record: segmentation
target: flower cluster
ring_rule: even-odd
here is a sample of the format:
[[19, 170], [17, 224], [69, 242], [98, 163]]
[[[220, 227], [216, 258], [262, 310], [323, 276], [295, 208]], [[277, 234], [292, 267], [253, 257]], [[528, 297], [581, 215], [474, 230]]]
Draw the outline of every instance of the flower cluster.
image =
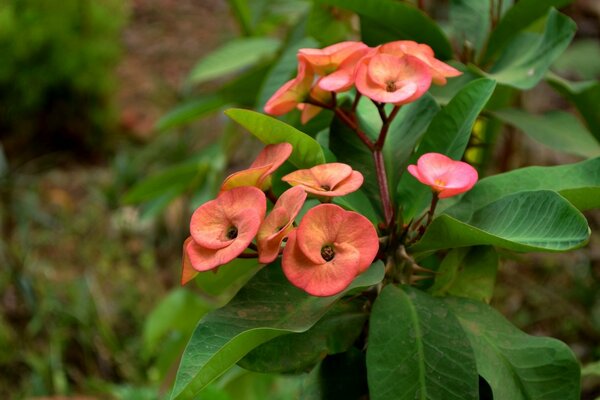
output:
[[[357, 275], [365, 271], [377, 255], [379, 244], [377, 233], [372, 223], [363, 216], [332, 204], [323, 204], [309, 210], [296, 228], [295, 221], [309, 194], [325, 201], [357, 190], [363, 182], [363, 176], [346, 164], [339, 163], [321, 164], [310, 169], [294, 171], [281, 179], [293, 185], [278, 197], [271, 208], [267, 206], [268, 201], [264, 191], [268, 191], [270, 199], [275, 197], [270, 189], [272, 173], [291, 155], [292, 147], [288, 142], [266, 146], [249, 168], [235, 173], [226, 178], [216, 199], [203, 204], [193, 213], [190, 224], [190, 237], [184, 242], [182, 284], [187, 283], [199, 272], [215, 269], [239, 257], [256, 257], [260, 263], [268, 264], [274, 261], [282, 254], [282, 270], [291, 283], [315, 296], [329, 296], [344, 290]], [[287, 244], [282, 248], [287, 237]]]
[[305, 123], [316, 115], [324, 108], [333, 107], [334, 94], [347, 91], [354, 87], [361, 94], [377, 102], [393, 104], [397, 106], [411, 102], [422, 96], [429, 88], [431, 84], [446, 84], [446, 78], [458, 76], [461, 72], [435, 58], [433, 51], [429, 46], [411, 41], [396, 41], [372, 48], [361, 42], [346, 41], [321, 49], [300, 49], [298, 53], [298, 71], [296, 77], [286, 83], [269, 99], [264, 108], [265, 112], [272, 115], [282, 115], [296, 108], [302, 111], [301, 121]]

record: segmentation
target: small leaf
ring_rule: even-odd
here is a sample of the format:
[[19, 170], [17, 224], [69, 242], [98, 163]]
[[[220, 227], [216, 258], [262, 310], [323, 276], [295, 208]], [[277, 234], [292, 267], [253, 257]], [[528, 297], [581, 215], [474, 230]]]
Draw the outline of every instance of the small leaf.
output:
[[283, 334], [304, 332], [312, 327], [338, 299], [347, 293], [374, 285], [383, 279], [384, 269], [381, 262], [377, 262], [367, 271], [355, 279], [346, 291], [330, 297], [317, 297], [311, 296], [289, 284], [277, 264], [273, 264], [264, 268], [250, 281], [246, 284], [228, 305], [207, 315], [198, 325], [183, 355], [170, 399], [193, 399], [201, 389], [232, 366], [251, 350], [268, 341]]
[[224, 112], [229, 117], [236, 122], [241, 125], [265, 144], [274, 144], [284, 142], [292, 144], [294, 150], [288, 160], [298, 168], [309, 168], [315, 165], [325, 163], [325, 158], [322, 148], [315, 139], [292, 127], [274, 118], [253, 111], [241, 109], [230, 109]]
[[210, 53], [200, 60], [192, 70], [189, 77], [189, 81], [197, 84], [221, 77], [264, 61], [275, 54], [280, 46], [280, 40], [268, 37], [250, 37], [237, 39], [228, 42], [224, 45]]
[[419, 290], [408, 287], [399, 288], [388, 284], [376, 299], [370, 320], [369, 343], [367, 350], [367, 369], [371, 400], [396, 400], [400, 399], [433, 400], [478, 400], [478, 376], [473, 353], [468, 339], [457, 319], [448, 309], [444, 302], [434, 298]]
[[166, 131], [191, 123], [212, 112], [216, 111], [227, 104], [227, 101], [219, 95], [208, 95], [203, 97], [185, 102], [179, 105], [160, 118], [155, 125], [155, 129], [161, 132]]
[[462, 298], [447, 298], [446, 302], [452, 311], [458, 318], [468, 336], [475, 354], [478, 371], [492, 388], [494, 399], [526, 400], [535, 399], [553, 399], [576, 400], [580, 398], [580, 379], [579, 364], [567, 345], [555, 339], [528, 335], [518, 330], [496, 311], [484, 303]]
[[566, 112], [556, 111], [540, 116], [532, 115], [523, 111], [515, 109], [504, 109], [490, 113], [504, 122], [512, 125], [518, 128], [538, 142], [543, 144], [555, 150], [587, 158], [600, 156], [600, 144], [584, 126], [572, 115]]
[[447, 248], [481, 245], [493, 245], [516, 251], [565, 251], [580, 247], [586, 244], [589, 237], [589, 229], [586, 219], [572, 204], [555, 192], [542, 190], [538, 191], [521, 192], [503, 197], [477, 210], [467, 220], [459, 220], [447, 214], [443, 214], [436, 218], [427, 229], [422, 239], [411, 248], [413, 252], [432, 251]]

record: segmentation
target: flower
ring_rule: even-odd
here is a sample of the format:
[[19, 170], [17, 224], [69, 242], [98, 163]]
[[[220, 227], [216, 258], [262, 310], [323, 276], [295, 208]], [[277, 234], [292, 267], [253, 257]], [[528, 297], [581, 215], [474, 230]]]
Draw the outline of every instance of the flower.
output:
[[265, 113], [272, 115], [282, 115], [291, 111], [299, 104], [304, 102], [309, 94], [314, 81], [314, 72], [303, 59], [299, 59], [298, 70], [297, 76], [291, 80], [287, 82], [274, 93], [264, 106]]
[[[321, 112], [323, 108], [313, 104], [307, 103], [300, 103], [297, 107], [301, 112], [301, 123], [305, 124]], [[332, 105], [333, 97], [331, 92], [325, 90], [319, 87], [318, 83], [311, 89], [310, 94], [310, 98], [315, 100], [323, 104], [328, 105]]]
[[227, 263], [235, 258], [243, 252], [254, 238], [265, 216], [266, 210], [266, 198], [264, 193], [257, 188], [248, 186], [236, 188], [223, 192], [215, 199], [202, 205], [193, 213], [190, 224], [191, 237], [184, 242], [184, 260], [182, 281], [191, 279], [190, 267], [197, 271], [206, 271]]
[[320, 49], [300, 49], [298, 53], [298, 57], [306, 61], [312, 68], [316, 74], [323, 77], [314, 85], [326, 91], [342, 92], [350, 89], [353, 84], [354, 73], [356, 64], [370, 49], [367, 45], [361, 42], [345, 41]]
[[361, 173], [352, 169], [349, 165], [341, 163], [329, 163], [317, 165], [309, 169], [298, 170], [284, 176], [282, 180], [293, 186], [302, 186], [306, 192], [324, 197], [329, 197], [342, 196], [355, 191], [362, 185], [364, 179]]
[[285, 275], [290, 282], [313, 296], [329, 296], [339, 293], [347, 287], [356, 276], [368, 269], [377, 254], [379, 247], [379, 240], [374, 226], [363, 216], [357, 213], [345, 210], [335, 204], [321, 204], [308, 211], [297, 228], [290, 233], [282, 258], [282, 268]]
[[464, 162], [453, 160], [443, 154], [435, 153], [426, 153], [419, 158], [416, 165], [409, 165], [407, 169], [414, 177], [422, 183], [431, 187], [433, 191], [437, 193], [439, 198], [445, 198], [460, 194], [471, 189], [478, 180], [478, 173], [472, 166]]
[[356, 70], [355, 85], [359, 92], [375, 101], [400, 105], [411, 102], [419, 98], [429, 89], [432, 79], [432, 75], [427, 65], [417, 57], [405, 54], [398, 55], [385, 53], [380, 48], [360, 60]]
[[395, 41], [382, 45], [379, 50], [383, 53], [391, 54], [399, 56], [406, 54], [416, 57], [427, 65], [432, 76], [433, 83], [440, 85], [446, 84], [446, 78], [458, 76], [462, 74], [462, 72], [435, 58], [434, 53], [430, 46], [412, 41], [404, 40], [406, 41]]
[[228, 176], [223, 183], [221, 187], [221, 191], [229, 190], [236, 187], [247, 186], [254, 186], [266, 191], [271, 185], [270, 175], [286, 161], [292, 153], [293, 149], [292, 145], [283, 141], [282, 143], [267, 145], [259, 154], [255, 160], [248, 169], [237, 172]]
[[287, 190], [279, 197], [272, 210], [267, 216], [261, 225], [257, 233], [258, 259], [260, 263], [269, 264], [277, 258], [283, 240], [293, 228], [292, 223], [302, 207], [307, 196], [305, 191], [302, 187], [298, 186]]

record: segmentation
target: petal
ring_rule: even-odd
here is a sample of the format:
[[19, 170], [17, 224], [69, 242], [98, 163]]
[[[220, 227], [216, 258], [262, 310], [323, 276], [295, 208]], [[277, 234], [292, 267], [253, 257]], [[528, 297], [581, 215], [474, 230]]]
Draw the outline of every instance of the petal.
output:
[[428, 180], [427, 177], [422, 176], [419, 172], [417, 165], [412, 164], [407, 167], [407, 169], [410, 174], [414, 176], [417, 180], [426, 185], [430, 185], [434, 182]]
[[419, 173], [431, 186], [434, 182], [444, 175], [451, 167], [451, 164], [455, 161], [444, 155], [437, 153], [426, 153], [419, 158], [417, 162]]
[[218, 199], [205, 203], [195, 210], [191, 218], [190, 225], [190, 233], [196, 243], [208, 249], [219, 249], [225, 247], [230, 244], [232, 240], [226, 237], [227, 230], [231, 225], [226, 213], [222, 208]]
[[308, 67], [305, 61], [299, 59], [298, 72], [297, 77], [287, 82], [274, 93], [264, 106], [265, 113], [272, 115], [282, 115], [294, 109], [296, 105], [304, 101], [309, 94], [313, 81], [314, 74], [311, 68]]
[[348, 177], [334, 187], [333, 190], [326, 194], [321, 193], [320, 195], [324, 196], [325, 195], [329, 197], [343, 196], [358, 190], [363, 183], [364, 179], [363, 175], [357, 171], [352, 171], [349, 177]]
[[334, 246], [336, 250], [342, 246], [349, 246], [356, 250], [359, 258], [358, 267], [359, 271], [362, 272], [369, 268], [376, 256], [379, 250], [379, 239], [374, 226], [367, 218], [355, 212], [345, 211], [344, 221], [339, 228]]
[[251, 163], [250, 168], [261, 167], [269, 164], [271, 167], [268, 172], [269, 174], [273, 172], [287, 160], [293, 151], [293, 148], [291, 144], [286, 142], [267, 145], [259, 154], [252, 164]]
[[333, 244], [336, 240], [340, 228], [344, 221], [345, 210], [338, 206], [333, 204], [322, 204], [314, 207], [305, 214], [297, 229], [298, 241], [298, 245], [304, 255], [315, 263], [321, 263], [325, 262], [321, 255], [321, 251], [324, 246]]
[[220, 190], [222, 192], [238, 187], [249, 186], [260, 187], [262, 182], [272, 168], [272, 164], [268, 164], [240, 171], [239, 171], [228, 176], [223, 183]]
[[189, 243], [193, 240], [191, 236], [184, 241], [183, 247], [182, 266], [182, 270], [181, 285], [184, 285], [195, 277], [199, 272], [193, 268], [187, 252], [187, 247]]
[[289, 281], [294, 285], [315, 296], [330, 296], [339, 293], [349, 286], [352, 281], [358, 273], [358, 260], [357, 251], [350, 246], [346, 247], [343, 246], [338, 249], [333, 260], [329, 262], [315, 263], [310, 259], [306, 257], [297, 244], [296, 231], [293, 231], [288, 238], [288, 242], [283, 252], [282, 265], [282, 270]]

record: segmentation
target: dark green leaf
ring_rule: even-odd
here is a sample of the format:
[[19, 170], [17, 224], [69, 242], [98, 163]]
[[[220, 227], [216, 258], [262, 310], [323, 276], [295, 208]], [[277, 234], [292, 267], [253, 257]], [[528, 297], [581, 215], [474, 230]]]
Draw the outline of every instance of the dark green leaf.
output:
[[594, 208], [600, 207], [600, 158], [595, 158], [577, 163], [565, 165], [548, 167], [528, 167], [482, 179], [468, 192], [462, 198], [459, 203], [449, 208], [444, 212], [458, 219], [465, 221], [478, 209], [502, 197], [515, 193], [532, 190], [551, 190], [559, 193], [579, 209], [583, 211]]
[[580, 379], [579, 364], [569, 347], [560, 341], [550, 338], [530, 336], [518, 330], [496, 311], [484, 303], [467, 299], [452, 298], [445, 301], [458, 318], [468, 336], [475, 354], [478, 370], [492, 388], [495, 399], [525, 400], [538, 399], [551, 399], [578, 400], [580, 396]]
[[160, 118], [155, 125], [155, 129], [161, 132], [169, 130], [191, 123], [212, 112], [216, 111], [227, 104], [227, 101], [218, 95], [210, 95], [185, 102], [179, 105]]
[[419, 290], [408, 287], [399, 288], [392, 285], [387, 285], [376, 300], [371, 315], [367, 356], [367, 373], [370, 391], [370, 400], [398, 400], [402, 399], [431, 400], [478, 400], [478, 377], [474, 356], [467, 337], [455, 316], [450, 312], [444, 302], [434, 298]]
[[574, 0], [546, 0], [542, 1], [536, 0], [519, 0], [504, 16], [491, 34], [488, 40], [485, 55], [482, 60], [482, 63], [489, 61], [494, 55], [505, 47], [509, 43], [523, 30], [540, 18], [546, 15], [551, 7], [555, 7], [560, 8], [572, 2]]
[[339, 11], [329, 6], [315, 2], [313, 4], [307, 19], [306, 34], [317, 39], [322, 47], [345, 41], [351, 28], [350, 17], [339, 16]]
[[362, 331], [368, 316], [364, 307], [364, 301], [337, 302], [330, 311], [310, 329], [303, 333], [283, 335], [261, 345], [246, 355], [238, 364], [243, 368], [259, 372], [286, 373], [298, 373], [308, 371], [327, 355], [340, 353], [346, 351], [354, 342]]
[[[469, 83], [434, 117], [422, 139], [416, 153], [411, 159], [411, 164], [416, 164], [417, 159], [425, 153], [434, 152], [442, 153], [453, 159], [461, 159], [469, 140], [473, 126], [479, 114], [493, 93], [495, 86], [495, 82], [488, 79], [479, 79]], [[405, 219], [409, 220], [425, 209], [431, 198], [431, 189], [417, 181], [412, 175], [405, 173], [401, 178], [398, 187], [398, 197], [403, 205]]]
[[259, 62], [262, 62], [275, 54], [280, 46], [280, 41], [274, 38], [266, 37], [250, 37], [231, 40], [221, 47], [215, 50], [201, 59], [192, 70], [189, 77], [189, 81], [197, 84], [225, 76], [229, 74], [254, 65]]
[[427, 44], [432, 47], [437, 57], [443, 60], [452, 58], [452, 49], [450, 43], [436, 23], [425, 14], [411, 5], [391, 0], [374, 0], [366, 2], [361, 0], [317, 0], [317, 3], [330, 5], [353, 11], [363, 18], [372, 21], [369, 25], [388, 32], [390, 36], [378, 37], [383, 41], [375, 43], [368, 40], [369, 34], [363, 27], [363, 40], [370, 45], [375, 45], [394, 40], [408, 39]]
[[547, 18], [544, 32], [540, 34], [525, 32], [518, 35], [508, 46], [491, 69], [489, 76], [500, 83], [524, 90], [533, 88], [544, 76], [551, 65], [567, 47], [571, 41], [577, 28], [574, 21], [554, 9], [550, 9]]
[[489, 32], [491, 24], [490, 17], [490, 9], [492, 2], [491, 0], [451, 0], [450, 5], [450, 25], [452, 29], [453, 36], [458, 44], [462, 47], [471, 48], [476, 54], [481, 49]]
[[516, 251], [565, 251], [580, 247], [587, 243], [589, 236], [589, 229], [585, 217], [570, 203], [556, 192], [544, 190], [539, 191], [521, 192], [503, 197], [475, 211], [468, 219], [459, 220], [447, 214], [443, 214], [433, 220], [422, 239], [411, 248], [413, 252], [433, 251], [439, 249], [479, 245], [493, 245]]
[[453, 295], [460, 297], [465, 297], [489, 303], [492, 298], [498, 265], [498, 257], [493, 247], [487, 246], [478, 246], [476, 247], [451, 249], [442, 262], [435, 278], [435, 282], [429, 291], [435, 296]]
[[561, 111], [556, 111], [540, 116], [533, 115], [517, 109], [505, 109], [492, 112], [492, 115], [507, 123], [516, 127], [535, 140], [555, 150], [587, 158], [600, 156], [600, 144], [588, 130], [580, 123], [578, 119], [571, 114]]
[[315, 297], [307, 294], [288, 283], [277, 263], [264, 268], [251, 280], [246, 284], [228, 305], [207, 315], [199, 324], [185, 350], [170, 399], [192, 399], [205, 386], [228, 369], [250, 351], [265, 342], [283, 334], [292, 332], [299, 333], [310, 329], [340, 297], [349, 292], [371, 286], [381, 281], [384, 272], [382, 262], [372, 264], [370, 269], [355, 279], [347, 290], [337, 295], [328, 297]]
[[285, 142], [292, 144], [294, 150], [288, 160], [298, 168], [309, 168], [315, 165], [324, 163], [325, 159], [322, 148], [315, 139], [292, 127], [274, 118], [253, 111], [241, 109], [228, 109], [225, 114], [246, 129], [265, 144], [271, 144]]

